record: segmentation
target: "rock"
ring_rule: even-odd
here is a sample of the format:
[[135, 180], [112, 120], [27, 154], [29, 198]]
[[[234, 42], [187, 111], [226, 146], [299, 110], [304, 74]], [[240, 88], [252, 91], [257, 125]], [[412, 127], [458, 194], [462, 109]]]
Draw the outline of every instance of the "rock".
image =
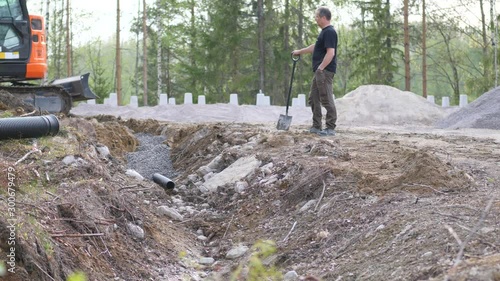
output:
[[203, 265], [210, 265], [214, 263], [216, 261], [213, 258], [209, 257], [202, 257], [201, 259], [200, 257], [199, 263]]
[[201, 241], [206, 241], [208, 238], [207, 237], [203, 235], [199, 235], [198, 237], [197, 235], [197, 239]]
[[237, 183], [236, 181], [234, 188], [235, 192], [239, 193], [243, 193], [248, 187], [249, 186], [247, 182], [245, 181], [238, 181]]
[[204, 176], [212, 172], [213, 172], [213, 170], [207, 166], [202, 166], [197, 170], [200, 175]]
[[207, 174], [203, 176], [203, 180], [206, 182], [207, 181], [215, 175], [213, 172], [211, 172], [207, 173]]
[[284, 276], [284, 281], [295, 281], [299, 280], [299, 275], [294, 271], [288, 271]]
[[220, 167], [222, 160], [222, 156], [218, 155], [220, 156], [217, 156], [207, 165], [208, 167], [209, 168], [216, 171], [220, 169]]
[[127, 222], [127, 229], [130, 234], [135, 237], [139, 239], [144, 239], [145, 236], [144, 231], [140, 226], [134, 224], [129, 222], [128, 224]]
[[144, 180], [144, 177], [141, 175], [136, 171], [132, 169], [127, 169], [125, 174], [131, 177], [135, 178], [140, 181]]
[[260, 168], [262, 172], [266, 175], [268, 175], [272, 174], [272, 170], [274, 166], [273, 162], [271, 162], [269, 163], [265, 165], [264, 165]]
[[251, 174], [254, 170], [260, 166], [261, 161], [255, 158], [255, 156], [249, 156], [247, 157], [243, 157], [235, 161], [235, 162], [225, 169], [211, 178], [203, 184], [204, 189], [199, 188], [202, 192], [206, 189], [209, 192], [213, 192], [217, 190], [217, 187], [232, 183], [241, 179]]
[[226, 254], [226, 259], [234, 259], [238, 258], [242, 256], [247, 252], [249, 248], [246, 246], [242, 245], [232, 249]]
[[106, 158], [110, 155], [110, 151], [108, 147], [104, 145], [97, 145], [96, 148], [97, 152], [99, 153], [101, 157]]
[[76, 157], [75, 159], [74, 155], [69, 155], [65, 157], [64, 157], [62, 161], [64, 165], [70, 165], [76, 162]]
[[195, 174], [190, 174], [192, 175], [188, 175], [188, 177], [187, 177], [190, 182], [197, 182], [198, 180], [198, 176]]
[[315, 201], [314, 199], [309, 201], [301, 207], [299, 211], [301, 213], [306, 211], [310, 209], [316, 202], [316, 199]]
[[174, 220], [181, 221], [185, 220], [184, 219], [182, 215], [178, 213], [175, 209], [170, 208], [166, 206], [160, 206], [159, 205], [158, 210], [161, 215], [165, 215], [169, 217]]

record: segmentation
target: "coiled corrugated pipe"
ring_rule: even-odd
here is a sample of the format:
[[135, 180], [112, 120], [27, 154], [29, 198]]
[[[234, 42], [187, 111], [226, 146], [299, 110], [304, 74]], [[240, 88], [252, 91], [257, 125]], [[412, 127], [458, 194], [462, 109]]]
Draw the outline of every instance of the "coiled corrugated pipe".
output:
[[166, 189], [172, 189], [175, 187], [175, 183], [173, 181], [166, 177], [158, 173], [154, 173], [153, 176], [153, 181], [161, 186]]
[[46, 115], [44, 116], [14, 117], [12, 118], [0, 118], [0, 140], [10, 139], [31, 138], [36, 138], [46, 136], [55, 136], [59, 131], [59, 121], [55, 115]]

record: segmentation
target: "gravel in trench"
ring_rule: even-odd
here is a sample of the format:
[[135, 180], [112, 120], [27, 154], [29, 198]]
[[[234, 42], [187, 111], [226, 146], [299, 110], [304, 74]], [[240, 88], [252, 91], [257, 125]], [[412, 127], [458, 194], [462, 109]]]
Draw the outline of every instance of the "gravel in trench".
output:
[[139, 133], [134, 135], [139, 140], [139, 145], [135, 152], [127, 153], [127, 167], [136, 171], [145, 178], [152, 180], [154, 173], [158, 173], [170, 179], [175, 179], [176, 173], [173, 167], [170, 157], [170, 149], [168, 145], [164, 144], [167, 136], [160, 136], [143, 133]]

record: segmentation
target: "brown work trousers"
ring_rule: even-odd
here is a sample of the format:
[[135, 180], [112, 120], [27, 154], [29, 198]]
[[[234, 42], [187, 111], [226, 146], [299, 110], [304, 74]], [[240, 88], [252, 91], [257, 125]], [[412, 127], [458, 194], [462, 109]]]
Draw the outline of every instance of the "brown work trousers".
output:
[[337, 113], [334, 101], [333, 92], [333, 80], [335, 73], [325, 70], [321, 71], [315, 71], [314, 76], [311, 87], [309, 98], [309, 104], [311, 107], [313, 115], [313, 127], [320, 129], [322, 128], [322, 105], [326, 110], [326, 128], [335, 129], [336, 125], [337, 117]]

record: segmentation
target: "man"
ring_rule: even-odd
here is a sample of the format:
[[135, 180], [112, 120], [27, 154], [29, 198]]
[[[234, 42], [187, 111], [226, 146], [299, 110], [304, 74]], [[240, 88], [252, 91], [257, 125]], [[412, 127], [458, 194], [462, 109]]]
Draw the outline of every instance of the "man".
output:
[[[335, 130], [337, 118], [337, 114], [333, 96], [333, 79], [336, 72], [337, 59], [336, 52], [338, 40], [337, 32], [330, 23], [331, 19], [331, 11], [326, 7], [319, 7], [315, 13], [315, 19], [318, 25], [322, 30], [317, 39], [316, 43], [302, 49], [292, 51], [292, 54], [296, 56], [303, 54], [312, 53], [312, 63], [314, 75], [309, 96], [309, 103], [311, 107], [313, 115], [313, 125], [310, 129], [309, 132], [321, 135], [330, 136], [335, 135]], [[326, 128], [322, 131], [322, 105], [326, 110]]]

